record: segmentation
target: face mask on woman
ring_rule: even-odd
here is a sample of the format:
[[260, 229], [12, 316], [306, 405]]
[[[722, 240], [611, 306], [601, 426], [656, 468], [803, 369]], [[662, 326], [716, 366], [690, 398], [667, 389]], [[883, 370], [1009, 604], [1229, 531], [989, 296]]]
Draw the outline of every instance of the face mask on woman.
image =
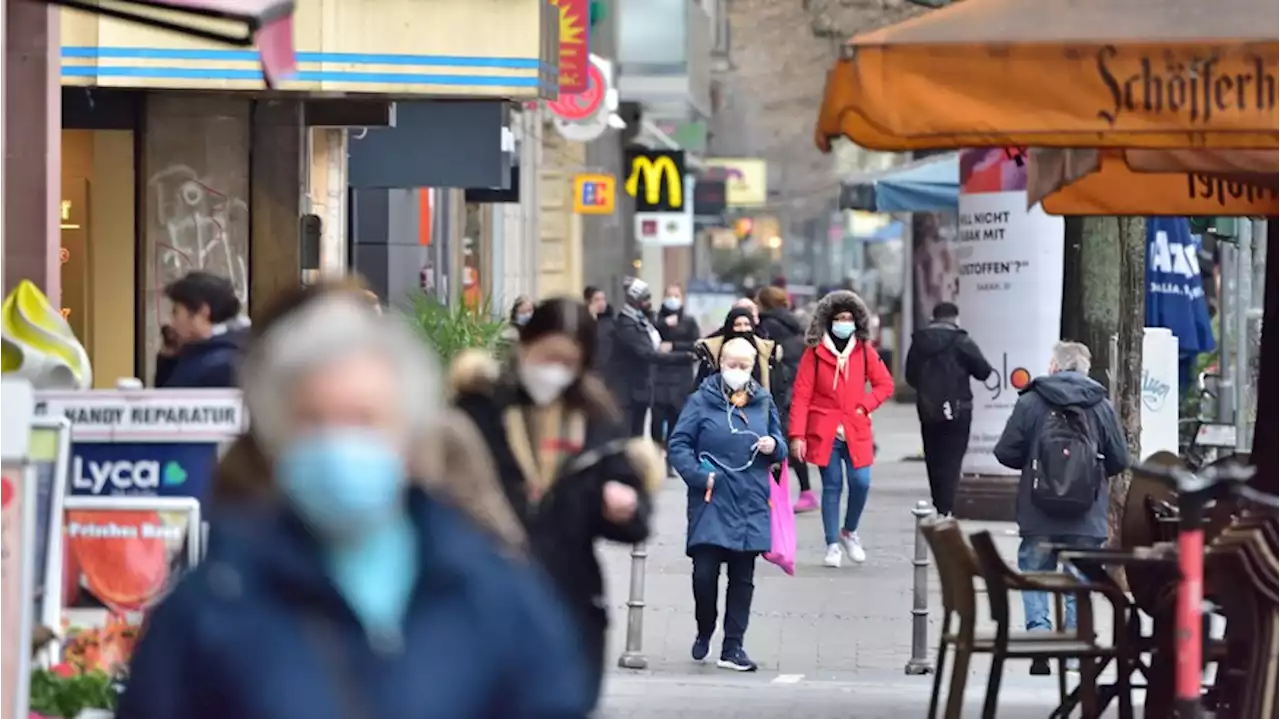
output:
[[531, 363], [521, 363], [518, 369], [519, 379], [526, 392], [536, 405], [543, 406], [548, 405], [560, 397], [566, 389], [576, 381], [576, 375], [570, 368], [558, 363], [535, 364]]
[[721, 371], [722, 378], [725, 383], [731, 390], [736, 391], [740, 390], [746, 386], [751, 377], [750, 371], [742, 369], [730, 368], [726, 368]]
[[663, 307], [671, 312], [678, 312], [682, 307], [682, 300], [677, 297], [666, 297], [663, 302]]
[[531, 320], [532, 313], [520, 313], [515, 316], [515, 324], [519, 326], [525, 325]]
[[836, 338], [844, 340], [852, 336], [856, 327], [855, 323], [851, 321], [838, 321], [833, 323], [831, 329], [832, 333]]
[[405, 482], [404, 459], [395, 447], [377, 432], [358, 428], [332, 428], [293, 440], [277, 460], [277, 479], [282, 492], [304, 522], [322, 536], [334, 537], [357, 533], [376, 525], [393, 514], [402, 501]]

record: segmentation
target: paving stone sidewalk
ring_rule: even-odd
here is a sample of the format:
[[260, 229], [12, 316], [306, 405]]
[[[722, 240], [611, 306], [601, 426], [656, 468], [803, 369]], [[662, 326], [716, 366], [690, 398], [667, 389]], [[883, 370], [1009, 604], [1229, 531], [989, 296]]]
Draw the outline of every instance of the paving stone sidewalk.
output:
[[[750, 701], [818, 708], [826, 702], [845, 707], [850, 696], [863, 695], [885, 706], [888, 717], [895, 699], [924, 705], [901, 716], [923, 715], [931, 678], [903, 676], [911, 647], [912, 563], [915, 533], [911, 508], [929, 497], [923, 462], [902, 460], [919, 452], [918, 426], [913, 405], [887, 404], [875, 417], [880, 453], [873, 471], [872, 492], [859, 532], [868, 555], [867, 563], [832, 569], [821, 566], [825, 546], [818, 512], [797, 516], [798, 550], [796, 577], [787, 577], [780, 569], [761, 560], [756, 572], [754, 604], [745, 646], [761, 667], [760, 674], [743, 677], [694, 662], [688, 656], [694, 633], [689, 561], [684, 553], [686, 487], [680, 479], [669, 479], [658, 499], [655, 537], [648, 547], [643, 646], [650, 667], [644, 672], [612, 670], [604, 716], [664, 716], [664, 705], [677, 712], [682, 702], [698, 704], [697, 696], [726, 702], [752, 688]], [[624, 647], [630, 556], [627, 547], [609, 546], [602, 551], [612, 612], [609, 659], [617, 659]], [[1027, 677], [1025, 667], [1015, 661], [1006, 672], [1008, 692], [1030, 701], [1042, 717], [1055, 704], [1053, 679]], [[965, 530], [991, 529], [1008, 559], [1015, 557], [1017, 541], [1012, 524], [969, 524]], [[931, 655], [939, 625], [937, 583], [933, 568], [929, 570]], [[985, 684], [986, 666], [975, 657], [970, 690]], [[743, 707], [741, 716], [782, 716]], [[806, 716], [881, 716], [860, 711], [853, 715], [814, 713]], [[815, 489], [821, 488], [815, 471], [812, 479]], [[719, 651], [719, 632], [711, 650]], [[643, 709], [660, 713], [627, 714]], [[715, 712], [716, 717], [740, 714]], [[1021, 624], [1020, 610], [1013, 619]]]

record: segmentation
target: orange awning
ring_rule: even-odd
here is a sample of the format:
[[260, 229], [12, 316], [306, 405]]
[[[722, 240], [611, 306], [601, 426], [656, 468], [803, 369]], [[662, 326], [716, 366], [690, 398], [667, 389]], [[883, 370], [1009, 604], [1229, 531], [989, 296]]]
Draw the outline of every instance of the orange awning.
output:
[[294, 0], [44, 0], [49, 3], [158, 28], [209, 41], [244, 47], [257, 46], [265, 81], [269, 88], [296, 71], [293, 25]]
[[863, 147], [897, 152], [930, 148], [1014, 146], [1176, 148], [1199, 147], [1276, 148], [1280, 10], [1274, 3], [1251, 0], [1041, 0], [967, 0], [893, 26], [855, 37], [828, 76], [815, 140], [825, 152], [831, 138], [844, 135]]
[[1183, 171], [1155, 173], [1135, 171], [1127, 164], [1123, 153], [1114, 151], [1095, 152], [1086, 150], [1063, 152], [1032, 149], [1029, 154], [1028, 183], [1028, 204], [1039, 201], [1046, 213], [1054, 215], [1244, 216], [1280, 214], [1280, 194], [1275, 173], [1222, 174]]

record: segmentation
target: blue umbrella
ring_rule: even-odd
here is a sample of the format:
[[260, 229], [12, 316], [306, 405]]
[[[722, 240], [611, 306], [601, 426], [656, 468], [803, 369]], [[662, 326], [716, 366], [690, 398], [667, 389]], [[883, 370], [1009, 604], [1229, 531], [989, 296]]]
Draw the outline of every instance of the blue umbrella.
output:
[[839, 208], [877, 212], [939, 212], [956, 210], [959, 192], [959, 169], [958, 152], [926, 158], [889, 169], [852, 175], [842, 182]]
[[1145, 326], [1169, 328], [1179, 342], [1180, 384], [1185, 392], [1198, 354], [1214, 351], [1216, 346], [1199, 266], [1200, 236], [1191, 234], [1188, 219], [1176, 217], [1149, 217], [1147, 222], [1146, 278], [1147, 282]]

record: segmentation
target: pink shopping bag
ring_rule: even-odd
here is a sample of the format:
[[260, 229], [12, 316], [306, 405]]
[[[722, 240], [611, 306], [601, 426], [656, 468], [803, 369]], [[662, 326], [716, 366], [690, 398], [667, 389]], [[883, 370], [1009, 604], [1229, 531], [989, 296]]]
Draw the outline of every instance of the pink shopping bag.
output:
[[784, 459], [780, 473], [781, 481], [777, 482], [770, 478], [771, 492], [770, 504], [771, 512], [771, 550], [763, 555], [766, 561], [776, 564], [789, 575], [794, 576], [796, 548], [796, 535], [794, 514], [789, 485], [789, 465]]

